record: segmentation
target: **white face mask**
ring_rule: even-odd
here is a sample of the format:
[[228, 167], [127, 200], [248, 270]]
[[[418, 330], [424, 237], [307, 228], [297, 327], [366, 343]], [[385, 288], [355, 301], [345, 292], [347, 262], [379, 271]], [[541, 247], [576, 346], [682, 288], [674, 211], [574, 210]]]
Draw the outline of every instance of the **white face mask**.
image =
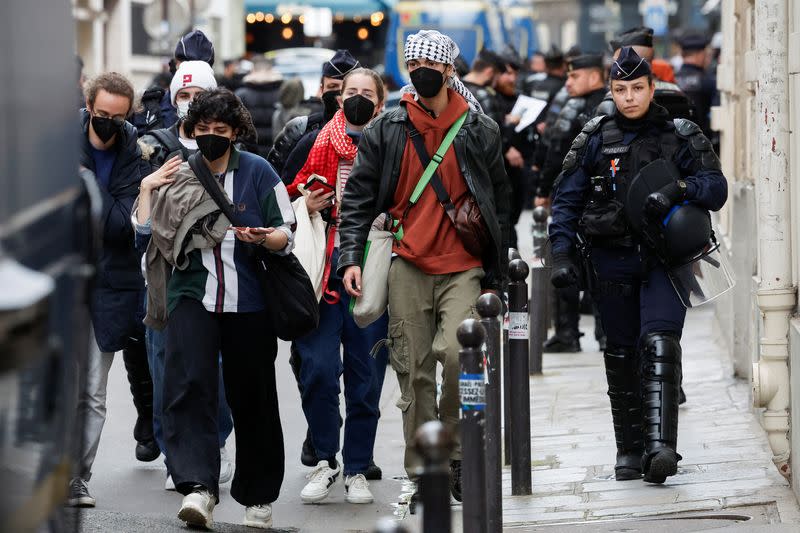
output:
[[179, 119], [183, 119], [187, 116], [189, 107], [191, 103], [191, 99], [190, 101], [181, 101], [176, 104], [177, 110], [177, 115]]

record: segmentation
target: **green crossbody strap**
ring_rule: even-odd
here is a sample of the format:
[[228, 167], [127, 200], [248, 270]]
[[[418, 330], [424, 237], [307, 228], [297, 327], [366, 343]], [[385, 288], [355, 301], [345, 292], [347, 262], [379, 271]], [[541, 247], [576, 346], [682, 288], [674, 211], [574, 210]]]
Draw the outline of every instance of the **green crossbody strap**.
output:
[[[453, 142], [457, 134], [466, 120], [469, 111], [465, 111], [451, 126], [439, 147], [432, 157], [425, 169], [409, 199], [409, 204], [405, 210], [404, 217], [412, 206], [415, 205], [421, 196]], [[401, 220], [394, 219], [393, 224], [396, 229], [393, 232], [397, 241], [402, 240], [404, 234]]]

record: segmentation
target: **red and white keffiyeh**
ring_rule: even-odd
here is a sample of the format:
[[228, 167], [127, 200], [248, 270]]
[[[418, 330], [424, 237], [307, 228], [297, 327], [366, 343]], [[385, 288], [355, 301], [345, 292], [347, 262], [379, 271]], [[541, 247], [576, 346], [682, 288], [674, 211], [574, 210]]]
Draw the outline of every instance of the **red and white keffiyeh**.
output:
[[325, 177], [328, 183], [335, 186], [340, 158], [350, 161], [355, 159], [358, 150], [357, 146], [346, 132], [346, 123], [343, 111], [340, 109], [334, 116], [322, 129], [316, 139], [305, 164], [297, 175], [292, 185], [296, 188], [298, 184], [305, 184], [308, 178], [313, 174]]

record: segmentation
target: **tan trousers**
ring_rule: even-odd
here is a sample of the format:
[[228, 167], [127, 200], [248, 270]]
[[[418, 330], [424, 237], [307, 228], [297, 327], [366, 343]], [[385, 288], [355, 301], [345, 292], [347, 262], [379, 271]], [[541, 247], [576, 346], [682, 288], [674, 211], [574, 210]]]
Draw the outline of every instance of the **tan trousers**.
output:
[[[422, 462], [413, 445], [416, 430], [424, 423], [433, 420], [440, 420], [456, 439], [456, 445], [450, 459], [461, 459], [459, 432], [459, 345], [456, 336], [457, 328], [463, 320], [475, 316], [474, 307], [480, 292], [480, 282], [485, 272], [479, 267], [464, 272], [444, 275], [427, 275], [405, 259], [397, 257], [392, 262], [389, 274], [389, 341], [390, 363], [397, 375], [402, 396], [396, 405], [402, 410], [405, 444], [405, 468], [409, 476], [414, 478]], [[436, 372], [437, 362], [443, 366], [441, 398], [437, 407], [436, 399]]]

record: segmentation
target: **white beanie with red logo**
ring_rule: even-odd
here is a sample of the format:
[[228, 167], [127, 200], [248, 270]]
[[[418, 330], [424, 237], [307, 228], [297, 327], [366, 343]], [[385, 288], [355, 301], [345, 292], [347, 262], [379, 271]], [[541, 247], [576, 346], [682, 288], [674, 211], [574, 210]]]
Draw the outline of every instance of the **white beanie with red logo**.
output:
[[198, 87], [207, 90], [212, 90], [217, 88], [217, 84], [213, 70], [209, 64], [204, 61], [185, 61], [180, 64], [170, 84], [170, 94], [172, 106], [176, 106], [176, 95], [181, 89], [191, 87]]

